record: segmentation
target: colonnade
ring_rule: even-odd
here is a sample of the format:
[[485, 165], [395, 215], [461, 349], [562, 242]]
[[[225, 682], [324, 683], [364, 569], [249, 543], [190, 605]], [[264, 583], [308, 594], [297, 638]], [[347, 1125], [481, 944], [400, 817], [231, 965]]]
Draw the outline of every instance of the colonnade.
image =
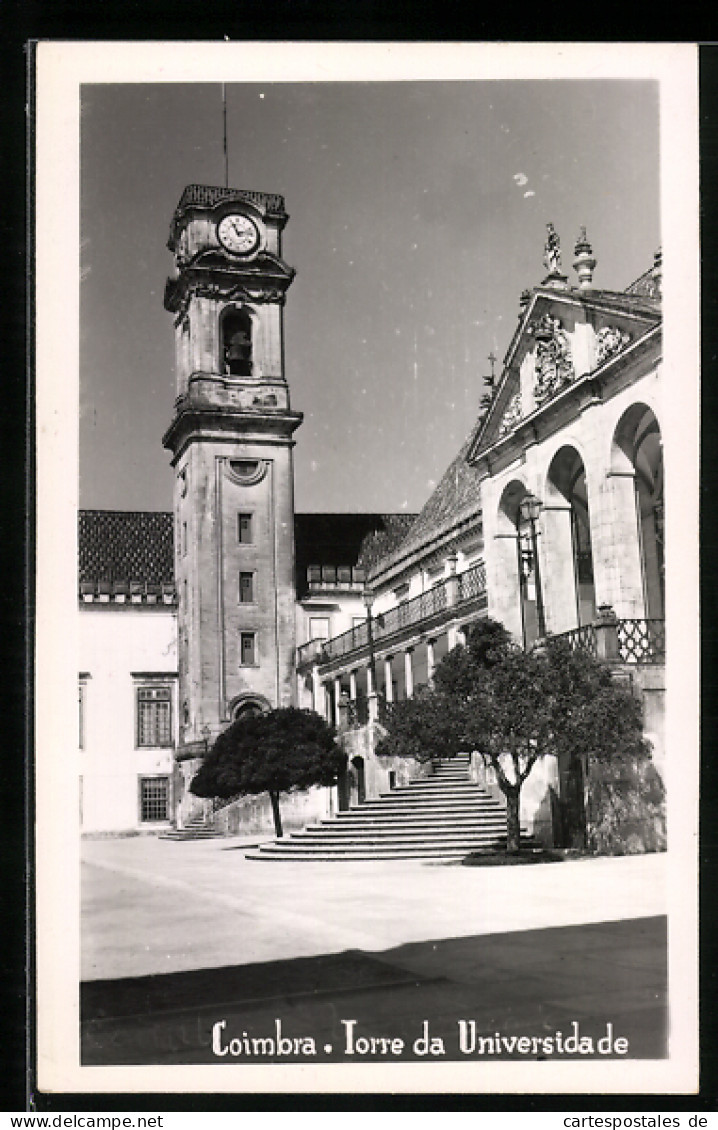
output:
[[314, 701], [313, 708], [333, 724], [337, 724], [339, 718], [338, 709], [341, 701], [360, 707], [375, 695], [390, 703], [412, 697], [419, 686], [432, 684], [436, 667], [451, 649], [464, 641], [463, 625], [455, 623], [442, 627], [430, 636], [423, 637], [383, 650], [377, 647], [373, 659], [363, 655], [361, 663], [322, 677], [315, 667], [313, 683]]

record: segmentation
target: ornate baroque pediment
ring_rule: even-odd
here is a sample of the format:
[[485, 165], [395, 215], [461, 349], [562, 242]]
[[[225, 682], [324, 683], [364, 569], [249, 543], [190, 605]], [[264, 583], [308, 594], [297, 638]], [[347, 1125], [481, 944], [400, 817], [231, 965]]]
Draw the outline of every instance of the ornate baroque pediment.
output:
[[597, 350], [596, 362], [599, 366], [611, 357], [625, 349], [631, 340], [631, 335], [626, 331], [614, 326], [605, 326], [598, 331], [596, 336]]
[[559, 319], [547, 312], [535, 322], [529, 325], [528, 332], [536, 339], [534, 393], [537, 406], [542, 404], [575, 379], [575, 371], [573, 363], [569, 336]]

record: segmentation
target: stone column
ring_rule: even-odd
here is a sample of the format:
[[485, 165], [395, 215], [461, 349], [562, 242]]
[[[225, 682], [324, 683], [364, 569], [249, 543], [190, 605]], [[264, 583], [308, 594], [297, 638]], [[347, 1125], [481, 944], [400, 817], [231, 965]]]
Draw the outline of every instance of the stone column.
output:
[[349, 674], [350, 690], [349, 692], [351, 701], [356, 701], [357, 697], [357, 674], [356, 670], [351, 670]]
[[435, 667], [435, 640], [431, 639], [426, 641], [427, 651], [427, 674], [429, 687], [433, 685], [433, 679]]
[[392, 662], [392, 656], [389, 655], [384, 658], [384, 688], [385, 698], [387, 702], [393, 702], [393, 696]]
[[597, 527], [592, 527], [596, 596], [602, 604], [611, 604], [619, 618], [643, 618], [645, 614], [642, 565], [635, 492], [635, 477], [633, 471], [609, 471], [606, 476], [602, 510]]
[[413, 648], [407, 648], [404, 653], [405, 688], [406, 697], [409, 698], [413, 696], [414, 687], [413, 686], [413, 669], [412, 662]]
[[487, 585], [489, 604], [489, 615], [503, 624], [516, 640], [523, 640], [523, 630], [521, 586], [519, 577], [517, 533], [495, 534], [491, 544], [491, 552], [487, 556]]
[[448, 650], [450, 651], [459, 644], [463, 642], [462, 638], [463, 634], [460, 625], [455, 622], [447, 625], [447, 636]]
[[557, 634], [576, 628], [578, 624], [577, 600], [570, 504], [563, 505], [551, 504], [544, 506], [541, 516], [541, 533], [538, 539], [538, 551], [541, 555], [541, 578], [547, 632]]
[[312, 692], [312, 706], [316, 713], [322, 714], [325, 706], [325, 704], [322, 699], [322, 689], [323, 685], [319, 677], [318, 667], [316, 665], [311, 668]]

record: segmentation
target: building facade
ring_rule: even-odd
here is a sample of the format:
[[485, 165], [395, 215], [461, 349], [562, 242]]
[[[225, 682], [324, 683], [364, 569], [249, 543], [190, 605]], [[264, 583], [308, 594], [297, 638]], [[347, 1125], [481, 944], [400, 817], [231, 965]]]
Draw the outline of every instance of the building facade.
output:
[[[648, 732], [661, 765], [664, 685], [663, 470], [660, 422], [661, 343], [660, 260], [624, 292], [599, 289], [592, 283], [596, 259], [583, 231], [575, 247], [576, 286], [561, 271], [559, 239], [549, 224], [543, 282], [521, 295], [519, 322], [480, 418], [419, 515], [295, 515], [291, 448], [302, 415], [292, 409], [284, 371], [282, 310], [294, 272], [281, 259], [281, 232], [288, 219], [280, 196], [190, 185], [174, 211], [169, 243], [176, 266], [164, 302], [175, 319], [177, 383], [174, 415], [164, 439], [175, 473], [175, 514], [154, 517], [174, 529], [173, 559], [158, 580], [132, 576], [132, 560], [96, 559], [91, 577], [82, 539], [97, 517], [81, 518], [81, 613], [86, 620], [79, 689], [88, 721], [90, 697], [123, 681], [105, 671], [103, 627], [122, 623], [125, 643], [115, 651], [136, 697], [135, 743], [170, 703], [171, 744], [154, 749], [157, 778], [168, 775], [166, 820], [181, 823], [202, 808], [187, 788], [200, 759], [218, 732], [243, 712], [293, 704], [318, 710], [339, 729], [350, 757], [349, 782], [293, 803], [286, 824], [297, 825], [388, 787], [408, 769], [380, 762], [373, 753], [386, 705], [431, 682], [435, 666], [462, 638], [466, 626], [487, 615], [499, 620], [527, 647], [549, 632], [613, 661], [644, 697]], [[134, 745], [135, 762], [118, 747], [84, 777], [83, 828], [103, 831], [102, 800], [111, 763], [118, 760], [135, 789], [135, 822], [127, 800], [112, 828], [148, 828], [151, 786], [147, 746]], [[232, 831], [271, 828], [271, 816], [253, 801], [238, 801], [213, 818]], [[548, 787], [561, 787], [561, 767], [546, 766], [526, 790], [524, 818], [532, 828]], [[125, 536], [147, 537], [137, 522], [125, 526]]]

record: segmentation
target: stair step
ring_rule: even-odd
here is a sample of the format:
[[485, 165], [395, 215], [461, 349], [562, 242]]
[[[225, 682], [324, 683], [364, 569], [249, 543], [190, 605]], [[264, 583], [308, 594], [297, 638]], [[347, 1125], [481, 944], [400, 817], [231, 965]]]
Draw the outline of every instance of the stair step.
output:
[[[430, 776], [419, 778], [308, 826], [284, 839], [265, 844], [246, 853], [249, 860], [300, 860], [305, 862], [394, 860], [409, 859], [458, 860], [470, 853], [500, 849], [506, 843], [506, 813], [503, 804], [469, 778], [470, 757], [437, 760]], [[536, 841], [522, 828], [521, 840], [524, 847], [535, 846]]]

